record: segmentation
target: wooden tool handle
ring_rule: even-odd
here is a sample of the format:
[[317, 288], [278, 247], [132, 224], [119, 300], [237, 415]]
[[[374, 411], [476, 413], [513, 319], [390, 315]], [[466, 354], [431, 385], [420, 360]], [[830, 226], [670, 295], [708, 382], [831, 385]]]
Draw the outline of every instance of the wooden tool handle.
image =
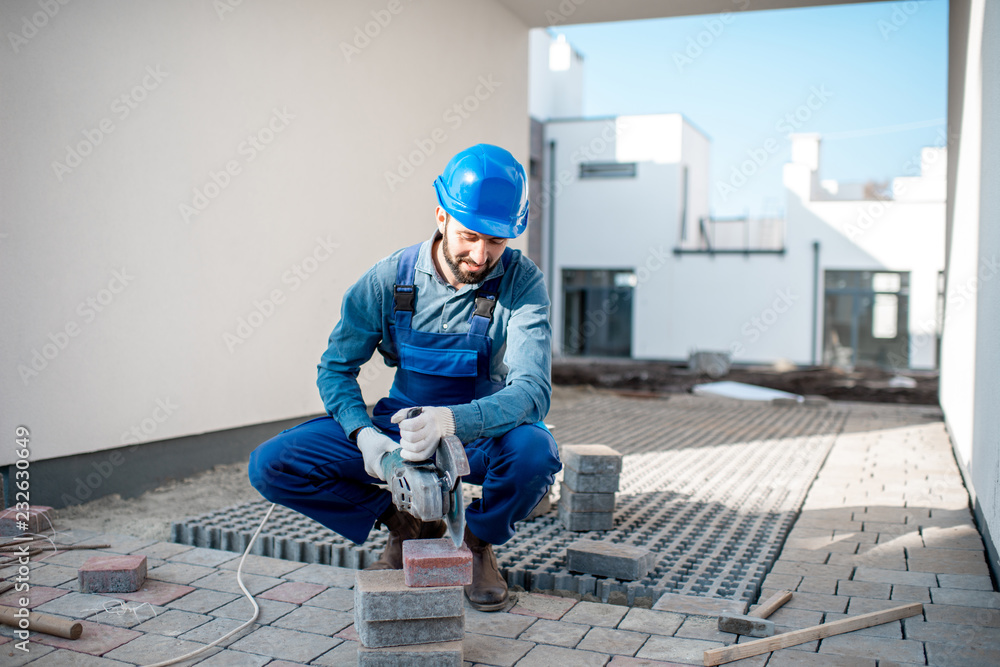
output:
[[768, 599], [756, 609], [746, 615], [765, 619], [768, 617], [792, 598], [792, 593], [789, 591], [780, 591], [772, 596]]
[[[37, 612], [29, 612], [27, 617], [29, 630], [74, 640], [79, 638], [82, 634], [83, 627], [79, 621], [73, 621]], [[20, 623], [25, 617], [15, 615], [16, 609], [8, 606], [0, 606], [0, 623], [14, 627], [20, 628]]]

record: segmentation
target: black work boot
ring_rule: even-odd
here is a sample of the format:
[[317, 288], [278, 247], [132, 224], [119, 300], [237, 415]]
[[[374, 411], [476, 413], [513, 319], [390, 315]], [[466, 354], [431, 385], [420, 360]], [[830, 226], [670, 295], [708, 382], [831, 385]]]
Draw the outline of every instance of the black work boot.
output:
[[380, 558], [364, 569], [371, 570], [402, 569], [403, 565], [402, 554], [402, 543], [409, 539], [430, 539], [442, 537], [446, 531], [446, 523], [442, 520], [426, 522], [405, 512], [398, 511], [395, 506], [390, 504], [389, 508], [379, 517], [379, 522], [389, 528], [389, 535], [385, 549]]
[[465, 542], [472, 552], [472, 584], [464, 586], [466, 595], [472, 607], [481, 611], [498, 611], [504, 607], [508, 598], [508, 591], [506, 582], [500, 572], [491, 544], [482, 540], [474, 535], [467, 525], [465, 531]]

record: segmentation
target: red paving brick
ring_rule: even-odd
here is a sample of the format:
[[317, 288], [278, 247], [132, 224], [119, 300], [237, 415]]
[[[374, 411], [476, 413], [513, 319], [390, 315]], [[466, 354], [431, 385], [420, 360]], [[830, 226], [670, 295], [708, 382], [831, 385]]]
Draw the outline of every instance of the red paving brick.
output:
[[105, 555], [90, 557], [78, 570], [78, 579], [81, 592], [92, 593], [130, 593], [139, 590], [145, 581], [147, 572], [147, 558], [143, 555]]
[[472, 553], [464, 543], [457, 549], [450, 538], [439, 539], [412, 539], [403, 543], [403, 568], [405, 585], [411, 587], [462, 586], [472, 584]]
[[146, 581], [142, 589], [133, 593], [124, 593], [116, 594], [115, 597], [128, 601], [141, 602], [148, 602], [154, 605], [161, 606], [195, 590], [193, 587], [154, 580], [150, 579]]
[[84, 620], [79, 622], [83, 625], [83, 633], [79, 639], [72, 640], [40, 633], [33, 634], [31, 640], [40, 644], [98, 656], [102, 655], [144, 634], [136, 631], [111, 625], [100, 624]]
[[[34, 608], [68, 593], [69, 591], [58, 588], [42, 586], [30, 586], [27, 596], [29, 600], [28, 608]], [[21, 597], [25, 597], [26, 593], [13, 589], [0, 596], [0, 605], [20, 607], [19, 600]]]

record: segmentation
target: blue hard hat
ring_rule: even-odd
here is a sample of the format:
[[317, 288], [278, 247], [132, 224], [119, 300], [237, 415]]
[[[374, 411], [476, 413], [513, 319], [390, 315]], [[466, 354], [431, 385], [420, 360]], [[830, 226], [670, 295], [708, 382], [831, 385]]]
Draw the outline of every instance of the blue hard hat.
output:
[[441, 207], [468, 229], [489, 236], [512, 238], [519, 236], [526, 229], [528, 214], [527, 184], [524, 167], [506, 150], [490, 144], [478, 144], [460, 152], [452, 158], [434, 184]]

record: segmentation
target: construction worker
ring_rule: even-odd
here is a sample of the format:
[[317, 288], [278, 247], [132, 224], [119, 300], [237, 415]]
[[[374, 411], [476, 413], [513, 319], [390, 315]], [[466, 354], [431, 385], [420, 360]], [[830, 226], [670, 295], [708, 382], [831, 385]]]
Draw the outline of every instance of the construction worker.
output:
[[[454, 434], [464, 443], [472, 472], [463, 481], [482, 486], [482, 498], [474, 500], [466, 511], [465, 541], [473, 553], [473, 583], [464, 589], [473, 608], [489, 611], [502, 609], [509, 596], [491, 545], [505, 543], [514, 535], [516, 522], [526, 517], [546, 493], [560, 467], [556, 443], [542, 422], [550, 404], [551, 335], [547, 292], [541, 271], [519, 251], [507, 248], [508, 240], [523, 233], [529, 216], [525, 170], [506, 149], [482, 143], [457, 153], [434, 183], [438, 204], [434, 211], [437, 228], [429, 240], [394, 253], [375, 264], [344, 295], [341, 315], [318, 366], [318, 386], [328, 415], [286, 430], [251, 453], [249, 473], [252, 485], [268, 500], [295, 509], [360, 545], [377, 523], [390, 531], [384, 553], [369, 569], [402, 569], [402, 543], [407, 539], [441, 537], [447, 529], [443, 521], [425, 522], [395, 509], [378, 463], [383, 455], [400, 447], [403, 458], [413, 461], [430, 459], [442, 437]], [[397, 370], [389, 395], [378, 401], [369, 417], [357, 380], [360, 366], [377, 351]], [[419, 416], [405, 418], [412, 407], [422, 407]]]

